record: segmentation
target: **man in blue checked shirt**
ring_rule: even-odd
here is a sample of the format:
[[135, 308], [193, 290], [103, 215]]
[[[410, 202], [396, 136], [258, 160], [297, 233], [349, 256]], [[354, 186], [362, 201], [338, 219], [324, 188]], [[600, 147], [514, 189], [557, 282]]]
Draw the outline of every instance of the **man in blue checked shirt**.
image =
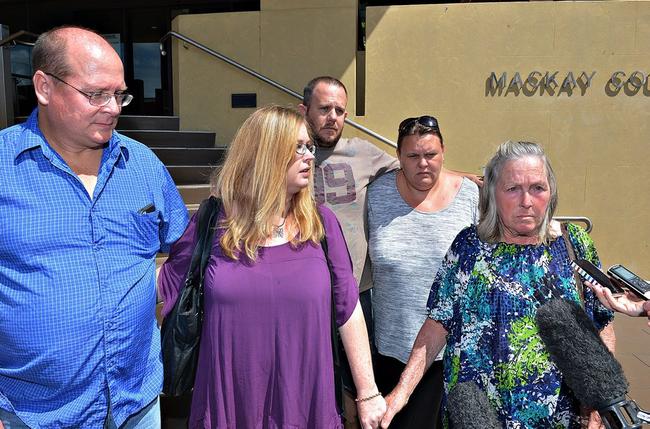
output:
[[33, 50], [34, 84], [38, 105], [26, 123], [2, 130], [0, 139], [0, 428], [160, 428], [160, 413], [157, 399], [162, 383], [159, 334], [155, 319], [155, 254], [164, 250], [183, 233], [189, 216], [168, 171], [147, 147], [114, 131], [121, 109], [133, 99], [126, 91], [121, 60], [111, 46], [97, 34], [81, 28], [63, 27], [41, 34]]

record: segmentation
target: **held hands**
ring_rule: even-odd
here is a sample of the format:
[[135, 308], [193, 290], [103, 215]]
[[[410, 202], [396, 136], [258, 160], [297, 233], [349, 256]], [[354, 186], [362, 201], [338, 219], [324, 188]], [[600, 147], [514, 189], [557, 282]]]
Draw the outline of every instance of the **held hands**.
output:
[[388, 428], [394, 417], [406, 404], [408, 401], [408, 397], [405, 392], [401, 391], [399, 384], [386, 396], [387, 409], [381, 421], [380, 428], [384, 429]]
[[378, 429], [380, 422], [386, 411], [386, 401], [380, 394], [370, 399], [357, 402], [357, 409], [359, 421], [360, 421], [361, 429]]

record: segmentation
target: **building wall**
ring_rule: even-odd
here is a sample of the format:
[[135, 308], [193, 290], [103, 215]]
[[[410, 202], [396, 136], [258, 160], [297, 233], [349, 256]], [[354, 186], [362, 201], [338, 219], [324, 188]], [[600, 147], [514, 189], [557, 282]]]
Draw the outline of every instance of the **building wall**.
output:
[[[629, 2], [542, 2], [427, 5], [369, 8], [367, 14], [367, 122], [381, 133], [395, 137], [395, 125], [400, 118], [428, 113], [438, 117], [445, 137], [446, 158], [453, 167], [479, 173], [498, 143], [508, 139], [536, 141], [545, 147], [559, 180], [560, 201], [558, 214], [589, 216], [596, 225], [592, 234], [604, 265], [622, 263], [650, 279], [650, 224], [646, 210], [650, 210], [650, 86], [648, 82], [635, 91], [636, 80], [617, 91], [608, 81], [615, 71], [650, 73], [650, 1]], [[517, 71], [524, 82], [532, 71], [555, 73], [559, 87], [552, 92], [535, 88], [535, 79], [518, 92], [507, 88]], [[499, 94], [488, 91], [487, 82], [492, 72], [498, 77], [507, 73], [506, 88]], [[570, 71], [575, 79], [582, 75], [581, 83], [569, 92], [561, 87]], [[583, 72], [589, 77], [595, 72], [588, 87]]]
[[[650, 1], [616, 2], [557, 2], [477, 3], [375, 7], [367, 9], [366, 115], [354, 119], [392, 139], [396, 139], [396, 126], [404, 117], [431, 113], [439, 118], [446, 143], [446, 160], [449, 167], [479, 173], [498, 143], [512, 138], [539, 142], [546, 148], [559, 179], [560, 195], [559, 215], [589, 216], [595, 223], [593, 235], [605, 265], [621, 262], [650, 279], [650, 222], [646, 221], [649, 208], [650, 156], [650, 84], [646, 81], [638, 91], [629, 83], [617, 92], [608, 81], [615, 71], [625, 72], [624, 82], [632, 72], [650, 73]], [[306, 81], [321, 73], [340, 77], [349, 88], [351, 114], [355, 111], [356, 73], [356, 1], [290, 1], [266, 0], [258, 12], [179, 16], [173, 23], [174, 29], [299, 92]], [[294, 104], [298, 101], [193, 48], [175, 42], [175, 107], [184, 129], [215, 129], [220, 143], [226, 144], [251, 109], [231, 109], [230, 94], [238, 92], [256, 92], [259, 106], [270, 102]], [[517, 90], [517, 79], [509, 89], [517, 71], [523, 83], [532, 72], [555, 74], [556, 89], [535, 89], [536, 79]], [[506, 86], [499, 92], [489, 91], [488, 82], [492, 71], [498, 79], [506, 72]], [[570, 72], [578, 84], [570, 90], [561, 87]]]
[[[319, 74], [330, 74], [342, 78], [353, 95], [355, 88], [355, 66], [357, 5], [355, 0], [338, 0], [334, 1], [314, 0], [307, 2], [296, 0], [269, 0], [261, 2], [261, 12], [190, 15], [179, 15], [172, 23], [173, 29], [213, 49], [299, 93], [308, 80]], [[175, 113], [180, 116], [182, 129], [215, 130], [220, 144], [227, 144], [241, 123], [255, 109], [231, 107], [231, 93], [256, 93], [258, 106], [273, 103], [298, 105], [298, 100], [210, 56], [194, 47], [183, 47], [183, 42], [174, 42], [174, 87]], [[354, 98], [348, 107], [354, 110]]]

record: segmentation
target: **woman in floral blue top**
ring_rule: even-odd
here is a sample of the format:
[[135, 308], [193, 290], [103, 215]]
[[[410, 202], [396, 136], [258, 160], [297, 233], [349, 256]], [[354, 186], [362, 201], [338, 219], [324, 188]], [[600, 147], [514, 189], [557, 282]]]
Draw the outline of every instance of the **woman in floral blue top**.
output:
[[[592, 429], [602, 427], [597, 412], [590, 412], [588, 421], [581, 422], [580, 404], [562, 381], [562, 375], [552, 362], [539, 336], [535, 319], [537, 308], [551, 298], [559, 297], [582, 303], [608, 346], [613, 349], [613, 314], [601, 305], [588, 288], [578, 290], [571, 267], [566, 244], [552, 219], [557, 203], [557, 192], [554, 174], [541, 148], [532, 142], [506, 142], [500, 146], [486, 168], [484, 184], [480, 192], [480, 223], [460, 232], [451, 246], [433, 284], [427, 305], [429, 317], [420, 330], [408, 363], [398, 385], [386, 398], [389, 406], [382, 424], [387, 424], [402, 407], [439, 350], [446, 344], [444, 363], [445, 392], [449, 392], [457, 383], [471, 381], [485, 391], [505, 428], [580, 428], [582, 423]], [[599, 266], [600, 262], [591, 239], [583, 229], [569, 223], [567, 231], [577, 258], [586, 259]]]

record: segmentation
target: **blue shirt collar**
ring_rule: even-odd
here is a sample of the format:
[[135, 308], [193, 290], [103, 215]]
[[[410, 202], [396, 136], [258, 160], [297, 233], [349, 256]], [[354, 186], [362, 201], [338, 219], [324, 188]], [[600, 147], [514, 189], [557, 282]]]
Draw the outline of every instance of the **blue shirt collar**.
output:
[[[53, 149], [47, 142], [38, 125], [38, 108], [35, 108], [32, 112], [23, 126], [23, 130], [22, 137], [15, 146], [14, 160], [22, 153], [33, 148], [40, 147], [45, 157], [51, 160], [53, 156], [58, 156]], [[117, 147], [123, 153], [125, 161], [128, 161], [128, 150], [122, 136], [114, 130], [108, 144], [108, 151], [105, 151], [105, 154], [112, 154]]]

